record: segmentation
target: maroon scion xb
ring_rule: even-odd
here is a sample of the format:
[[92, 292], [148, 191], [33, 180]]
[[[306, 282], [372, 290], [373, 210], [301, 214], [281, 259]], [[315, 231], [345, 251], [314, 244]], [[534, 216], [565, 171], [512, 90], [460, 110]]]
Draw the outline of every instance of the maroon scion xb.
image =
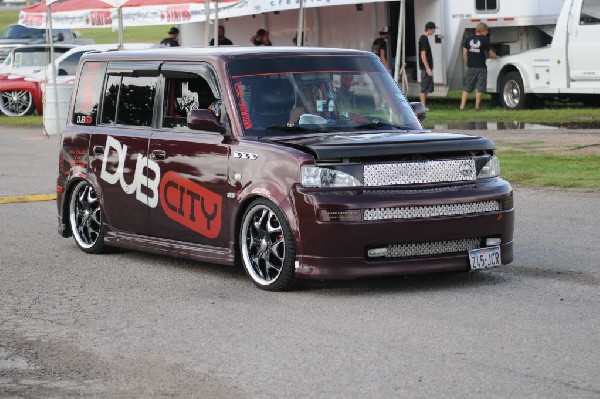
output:
[[59, 233], [64, 237], [73, 236], [78, 246], [87, 253], [101, 253], [114, 246], [229, 265], [241, 264], [256, 286], [266, 290], [291, 289], [299, 278], [347, 278], [482, 269], [509, 263], [513, 260], [513, 192], [509, 183], [499, 177], [500, 169], [493, 142], [482, 137], [424, 131], [416, 114], [425, 117], [420, 103], [409, 103], [378, 58], [369, 52], [333, 49], [217, 47], [143, 50], [88, 54], [81, 60], [67, 125], [63, 132], [57, 185]]

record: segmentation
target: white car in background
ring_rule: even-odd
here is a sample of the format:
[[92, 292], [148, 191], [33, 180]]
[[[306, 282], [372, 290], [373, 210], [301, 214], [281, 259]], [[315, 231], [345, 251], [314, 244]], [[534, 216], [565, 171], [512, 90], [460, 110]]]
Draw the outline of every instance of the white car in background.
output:
[[[47, 60], [44, 64], [28, 67], [23, 66], [23, 57], [18, 55], [8, 58], [0, 69], [0, 112], [7, 116], [22, 116], [36, 113], [42, 116], [44, 109], [44, 83], [53, 82], [52, 64], [48, 63], [49, 56], [43, 54], [36, 60]], [[81, 56], [88, 52], [114, 51], [118, 49], [118, 44], [94, 44], [81, 46], [65, 45], [55, 45], [55, 63], [57, 77], [56, 83], [61, 85], [72, 84], [74, 79]], [[130, 43], [124, 45], [124, 49], [142, 49], [156, 47], [158, 45], [147, 43]], [[25, 46], [14, 50], [15, 53], [19, 50], [31, 46]]]

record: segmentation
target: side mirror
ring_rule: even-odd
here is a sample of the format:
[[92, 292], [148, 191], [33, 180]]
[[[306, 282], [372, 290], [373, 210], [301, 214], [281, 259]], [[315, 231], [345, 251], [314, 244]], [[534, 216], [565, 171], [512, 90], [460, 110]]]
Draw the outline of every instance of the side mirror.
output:
[[202, 130], [206, 131], [223, 133], [224, 129], [221, 124], [218, 118], [213, 111], [206, 109], [195, 109], [191, 110], [187, 117], [187, 123], [189, 128], [195, 130]]
[[420, 122], [422, 122], [426, 117], [426, 107], [420, 102], [410, 102], [410, 106]]

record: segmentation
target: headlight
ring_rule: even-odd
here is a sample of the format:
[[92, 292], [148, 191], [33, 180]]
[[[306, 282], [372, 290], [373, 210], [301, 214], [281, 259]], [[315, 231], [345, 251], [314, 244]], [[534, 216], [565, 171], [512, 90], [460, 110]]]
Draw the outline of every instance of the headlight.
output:
[[477, 178], [485, 178], [496, 177], [500, 175], [500, 165], [499, 160], [496, 156], [492, 156], [484, 166], [478, 174]]
[[347, 171], [340, 170], [342, 167], [338, 169], [313, 166], [301, 166], [301, 173], [300, 182], [303, 187], [355, 187], [362, 186], [361, 181], [351, 173], [356, 168], [349, 167]]

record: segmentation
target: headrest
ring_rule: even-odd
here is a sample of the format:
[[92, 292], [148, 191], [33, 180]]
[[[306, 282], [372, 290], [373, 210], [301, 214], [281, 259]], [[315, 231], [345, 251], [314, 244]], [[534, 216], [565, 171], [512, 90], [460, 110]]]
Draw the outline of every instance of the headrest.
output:
[[262, 87], [261, 94], [263, 100], [265, 104], [270, 104], [286, 105], [288, 104], [293, 105], [294, 101], [294, 93], [292, 85], [289, 81], [280, 79], [274, 79], [272, 80], [267, 80], [263, 81], [264, 86]]

